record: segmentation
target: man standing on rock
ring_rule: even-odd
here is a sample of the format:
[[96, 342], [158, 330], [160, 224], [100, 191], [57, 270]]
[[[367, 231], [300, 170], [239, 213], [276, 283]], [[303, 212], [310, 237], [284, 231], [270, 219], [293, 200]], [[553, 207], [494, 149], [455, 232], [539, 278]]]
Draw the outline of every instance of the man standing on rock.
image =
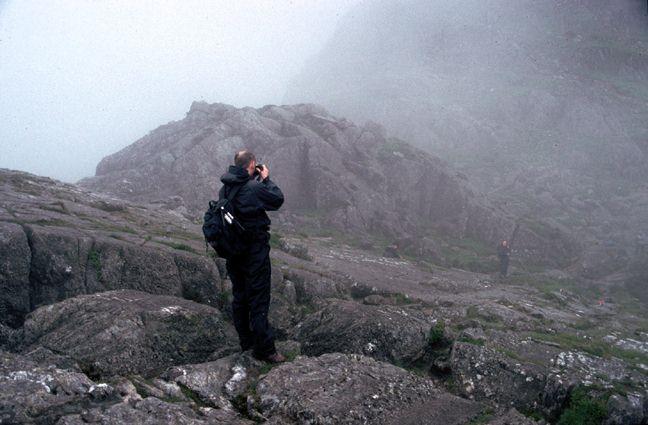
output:
[[505, 278], [507, 275], [509, 263], [509, 259], [511, 250], [508, 244], [507, 240], [502, 240], [498, 247], [497, 252], [500, 262], [500, 277]]
[[285, 357], [276, 351], [274, 343], [274, 333], [268, 321], [268, 313], [271, 295], [271, 264], [269, 256], [269, 229], [271, 222], [266, 212], [278, 210], [285, 200], [282, 191], [270, 180], [268, 167], [264, 165], [257, 165], [255, 156], [252, 152], [245, 150], [236, 153], [234, 163], [221, 178], [223, 185], [219, 193], [220, 198], [227, 197], [230, 191], [240, 187], [232, 201], [233, 208], [238, 219], [246, 231], [248, 241], [245, 253], [227, 260], [227, 270], [232, 283], [233, 299], [232, 303], [234, 324], [239, 336], [240, 344], [243, 351], [253, 349], [254, 357], [273, 363], [285, 362]]

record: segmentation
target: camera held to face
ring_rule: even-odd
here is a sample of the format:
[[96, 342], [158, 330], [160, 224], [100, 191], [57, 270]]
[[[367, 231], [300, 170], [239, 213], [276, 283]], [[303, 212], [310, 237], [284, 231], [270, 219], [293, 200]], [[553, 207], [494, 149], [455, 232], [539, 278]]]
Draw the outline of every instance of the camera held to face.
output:
[[265, 167], [265, 165], [263, 164], [257, 164], [255, 167], [254, 174], [253, 172], [253, 177], [259, 177], [261, 172]]

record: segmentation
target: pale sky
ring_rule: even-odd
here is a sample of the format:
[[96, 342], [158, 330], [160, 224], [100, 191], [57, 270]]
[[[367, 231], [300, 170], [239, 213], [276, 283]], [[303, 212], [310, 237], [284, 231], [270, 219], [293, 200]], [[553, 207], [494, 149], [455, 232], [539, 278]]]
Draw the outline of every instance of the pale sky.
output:
[[142, 1], [80, 0], [56, 1], [0, 0], [0, 168], [18, 169], [71, 182], [94, 173], [95, 167], [101, 158], [128, 145], [159, 125], [183, 118], [193, 99], [227, 103], [242, 107], [281, 103], [288, 81], [301, 70], [306, 60], [317, 53], [332, 34], [339, 19], [357, 0], [314, 0]]

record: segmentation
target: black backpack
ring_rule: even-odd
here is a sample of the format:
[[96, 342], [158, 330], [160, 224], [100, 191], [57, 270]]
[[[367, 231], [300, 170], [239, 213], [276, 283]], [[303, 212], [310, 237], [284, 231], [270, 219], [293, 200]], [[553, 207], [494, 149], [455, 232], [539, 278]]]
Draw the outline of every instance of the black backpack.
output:
[[209, 207], [204, 216], [204, 222], [202, 228], [206, 242], [214, 248], [219, 257], [228, 259], [243, 253], [246, 247], [246, 233], [244, 228], [235, 216], [232, 201], [243, 185], [243, 184], [230, 188], [228, 196], [216, 201], [209, 201]]

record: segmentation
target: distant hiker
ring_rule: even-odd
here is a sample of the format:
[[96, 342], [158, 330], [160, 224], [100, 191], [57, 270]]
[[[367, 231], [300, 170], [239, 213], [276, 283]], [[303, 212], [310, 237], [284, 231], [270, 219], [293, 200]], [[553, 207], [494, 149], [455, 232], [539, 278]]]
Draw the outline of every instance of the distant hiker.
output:
[[285, 357], [276, 351], [274, 340], [274, 332], [268, 321], [268, 313], [271, 295], [271, 264], [269, 256], [270, 248], [269, 242], [270, 238], [269, 230], [271, 222], [266, 212], [277, 210], [282, 206], [284, 199], [283, 193], [277, 185], [270, 180], [268, 167], [264, 165], [257, 165], [255, 156], [251, 151], [244, 150], [236, 153], [234, 163], [221, 178], [223, 185], [218, 195], [222, 199], [228, 196], [232, 190], [238, 190], [231, 201], [236, 217], [245, 229], [246, 243], [242, 254], [227, 259], [226, 266], [232, 285], [233, 299], [232, 304], [234, 325], [238, 333], [242, 351], [253, 349], [254, 357], [273, 363], [285, 362]]
[[497, 254], [499, 258], [500, 262], [500, 277], [506, 277], [508, 272], [509, 260], [511, 250], [508, 244], [507, 240], [502, 240], [497, 249]]

